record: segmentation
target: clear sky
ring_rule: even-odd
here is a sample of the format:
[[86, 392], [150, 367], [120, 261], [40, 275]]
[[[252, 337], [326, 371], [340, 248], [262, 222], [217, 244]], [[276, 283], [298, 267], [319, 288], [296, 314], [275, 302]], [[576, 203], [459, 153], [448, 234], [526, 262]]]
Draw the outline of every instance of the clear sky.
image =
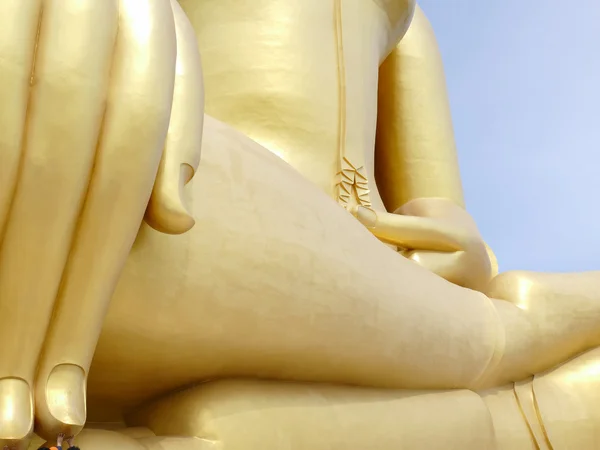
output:
[[444, 60], [467, 207], [476, 220], [484, 237], [497, 254], [502, 271], [517, 269], [564, 272], [600, 269], [600, 0], [420, 0], [420, 4], [434, 27]]

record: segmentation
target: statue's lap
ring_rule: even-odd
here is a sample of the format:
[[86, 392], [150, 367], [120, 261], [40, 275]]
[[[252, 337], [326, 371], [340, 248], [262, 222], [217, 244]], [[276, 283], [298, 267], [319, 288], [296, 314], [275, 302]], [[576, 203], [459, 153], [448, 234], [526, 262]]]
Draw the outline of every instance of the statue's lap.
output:
[[[518, 307], [453, 285], [415, 265], [376, 240], [354, 218], [275, 155], [225, 126], [207, 117], [203, 163], [190, 193], [198, 223], [190, 233], [175, 237], [160, 234], [143, 227], [111, 306], [89, 378], [90, 417], [97, 413], [97, 399], [116, 408], [138, 406], [142, 401], [214, 378], [247, 377], [349, 384], [386, 388], [432, 389], [432, 409], [445, 399], [436, 397], [435, 389], [468, 386], [487, 367], [498, 348], [498, 304], [512, 307], [512, 312], [502, 319], [511, 319]], [[573, 327], [559, 350], [568, 356], [551, 356], [559, 362], [576, 352], [598, 312], [592, 297], [586, 296], [597, 283], [597, 273], [558, 276], [517, 274], [516, 279], [539, 281], [538, 294], [548, 296], [559, 293], [544, 314], [563, 328], [576, 316], [561, 315], [560, 295], [564, 297], [588, 318], [581, 334]], [[496, 286], [497, 295], [519, 286], [510, 274], [502, 276], [508, 287]], [[464, 412], [488, 421], [488, 411], [476, 402], [475, 409]], [[537, 348], [525, 345], [516, 356], [519, 361]], [[510, 345], [518, 344], [522, 330], [513, 327]], [[577, 281], [576, 298], [568, 296], [573, 280]], [[503, 398], [500, 410], [515, 406]], [[483, 431], [480, 437], [486, 442], [490, 435]], [[372, 413], [356, 412], [358, 418]]]
[[205, 379], [229, 376], [248, 376], [380, 386], [430, 388], [467, 385], [484, 370], [496, 346], [495, 315], [488, 299], [479, 293], [459, 288], [428, 272], [384, 246], [346, 212], [277, 157], [242, 136], [207, 118], [203, 161], [192, 192], [198, 222], [190, 233], [177, 237], [161, 235], [147, 228], [142, 229], [113, 300], [91, 370], [90, 395], [106, 396], [118, 402], [133, 402]]

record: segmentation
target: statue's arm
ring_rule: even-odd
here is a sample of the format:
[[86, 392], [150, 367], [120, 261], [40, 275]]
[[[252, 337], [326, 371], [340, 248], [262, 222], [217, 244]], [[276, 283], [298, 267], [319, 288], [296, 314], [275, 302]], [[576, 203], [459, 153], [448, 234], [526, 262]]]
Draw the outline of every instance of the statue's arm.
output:
[[[464, 208], [464, 201], [442, 61], [433, 31], [422, 10], [417, 6], [408, 32], [380, 67], [376, 151], [376, 172], [377, 186], [387, 209], [395, 214], [373, 211], [365, 215], [377, 215], [370, 223], [356, 216], [380, 239], [404, 249], [407, 256], [441, 276], [457, 284], [479, 290], [483, 289], [497, 270], [495, 256], [483, 241], [475, 223]], [[407, 216], [414, 216], [408, 223]]]
[[460, 206], [464, 206], [464, 201], [442, 61], [432, 27], [421, 9], [417, 6], [410, 27], [404, 37], [380, 67], [376, 153], [376, 166], [377, 184], [388, 210], [393, 211], [410, 201], [419, 198], [448, 198]]

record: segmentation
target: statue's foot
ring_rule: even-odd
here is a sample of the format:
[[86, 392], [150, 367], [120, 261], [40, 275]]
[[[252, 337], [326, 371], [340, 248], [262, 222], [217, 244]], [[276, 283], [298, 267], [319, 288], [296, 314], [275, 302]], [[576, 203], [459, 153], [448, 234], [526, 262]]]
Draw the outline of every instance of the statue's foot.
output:
[[33, 429], [33, 402], [30, 387], [24, 380], [16, 378], [5, 378], [0, 380], [0, 412], [1, 416], [0, 425], [0, 446], [8, 446], [9, 449], [26, 449]]
[[[166, 236], [142, 226], [114, 296], [94, 358], [89, 385], [90, 394], [131, 406], [194, 382], [228, 376], [241, 376], [412, 389], [483, 388], [476, 382], [500, 361], [502, 384], [548, 369], [585, 349], [577, 339], [577, 332], [589, 337], [590, 326], [600, 326], [600, 302], [590, 302], [583, 293], [575, 295], [576, 301], [552, 298], [552, 292], [573, 292], [569, 286], [541, 289], [549, 284], [540, 279], [535, 296], [550, 294], [537, 303], [556, 306], [526, 310], [515, 306], [522, 292], [506, 273], [495, 281], [507, 280], [506, 298], [497, 288], [494, 295], [514, 301], [491, 300], [481, 293], [455, 286], [384, 247], [358, 222], [267, 150], [213, 119], [206, 117], [204, 155], [197, 182], [188, 188], [198, 225], [184, 236]], [[554, 356], [551, 343], [563, 339], [571, 343]]]
[[135, 404], [196, 381], [223, 376], [242, 376], [406, 388], [469, 387], [495, 352], [497, 318], [490, 301], [483, 294], [455, 286], [386, 248], [354, 218], [275, 155], [214, 119], [206, 117], [203, 164], [189, 193], [198, 225], [184, 236], [167, 236], [142, 226], [116, 291], [94, 356], [89, 385], [90, 394], [117, 402]]
[[484, 386], [495, 386], [524, 379], [534, 374], [546, 371], [554, 367], [577, 354], [600, 345], [600, 272], [571, 273], [557, 274], [511, 271], [498, 276], [491, 282], [486, 294], [495, 299], [494, 304], [505, 329], [505, 342], [503, 354], [497, 366], [492, 369], [483, 383]]

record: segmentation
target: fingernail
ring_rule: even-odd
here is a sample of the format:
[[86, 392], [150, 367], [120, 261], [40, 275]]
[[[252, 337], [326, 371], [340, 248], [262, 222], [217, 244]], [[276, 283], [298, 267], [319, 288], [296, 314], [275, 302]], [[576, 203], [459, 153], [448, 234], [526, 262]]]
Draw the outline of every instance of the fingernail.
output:
[[82, 426], [85, 424], [86, 416], [86, 379], [84, 370], [79, 366], [71, 364], [64, 364], [54, 367], [48, 378], [46, 386], [46, 400], [50, 414], [58, 421], [65, 425]]
[[2, 419], [0, 422], [0, 440], [18, 440], [27, 439], [33, 428], [33, 401], [30, 388], [27, 382], [21, 379], [15, 378], [5, 378], [0, 380], [0, 415]]
[[366, 227], [371, 228], [375, 227], [377, 224], [377, 214], [373, 210], [366, 208], [362, 206], [357, 206], [357, 217]]

